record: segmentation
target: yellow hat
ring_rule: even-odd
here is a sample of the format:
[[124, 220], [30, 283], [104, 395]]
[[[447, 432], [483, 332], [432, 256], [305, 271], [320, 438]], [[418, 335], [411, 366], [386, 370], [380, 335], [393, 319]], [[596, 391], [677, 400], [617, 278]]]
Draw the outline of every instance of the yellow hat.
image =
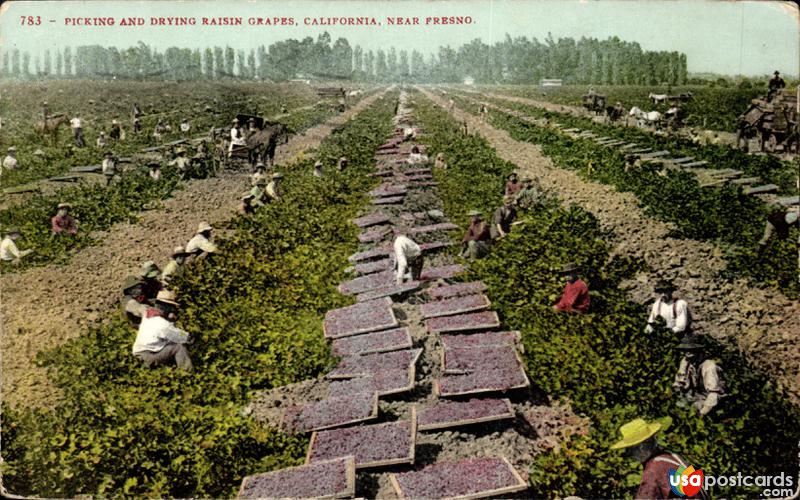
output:
[[660, 431], [666, 428], [672, 420], [668, 418], [661, 421], [647, 423], [644, 419], [638, 418], [621, 426], [619, 431], [622, 435], [622, 439], [611, 446], [610, 449], [618, 449], [631, 447], [640, 444], [653, 436]]

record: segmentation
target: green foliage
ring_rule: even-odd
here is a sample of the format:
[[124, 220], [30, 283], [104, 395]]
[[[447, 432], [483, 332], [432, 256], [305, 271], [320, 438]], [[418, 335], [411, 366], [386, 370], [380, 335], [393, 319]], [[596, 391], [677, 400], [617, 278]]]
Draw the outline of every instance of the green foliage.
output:
[[340, 129], [338, 134], [320, 146], [319, 155], [329, 157], [349, 156], [348, 170], [318, 180], [311, 175], [313, 158], [286, 166], [285, 200], [267, 205], [251, 216], [230, 221], [231, 235], [219, 241], [220, 253], [192, 263], [174, 285], [182, 306], [178, 325], [198, 337], [189, 348], [196, 371], [189, 375], [169, 366], [147, 370], [129, 353], [135, 333], [120, 316], [39, 357], [55, 384], [63, 390], [63, 399], [53, 411], [4, 409], [4, 484], [11, 492], [53, 497], [73, 497], [80, 494], [113, 497], [233, 497], [243, 475], [300, 464], [307, 445], [307, 438], [287, 435], [254, 422], [241, 411], [251, 392], [312, 378], [324, 372], [333, 362], [321, 331], [324, 312], [347, 304], [336, 288], [346, 256], [355, 250], [356, 228], [349, 221], [365, 203], [364, 193], [376, 182], [365, 175], [373, 166], [373, 153], [390, 132], [395, 95], [383, 99]]
[[[662, 437], [666, 446], [709, 474], [731, 473], [770, 474], [793, 471], [800, 431], [800, 412], [739, 354], [714, 343], [710, 353], [724, 369], [728, 395], [714, 412], [702, 420], [691, 410], [677, 407], [672, 384], [679, 360], [675, 347], [680, 339], [661, 327], [651, 334], [644, 333], [648, 307], [628, 301], [619, 283], [634, 276], [639, 264], [615, 258], [609, 261], [610, 249], [596, 219], [576, 206], [563, 208], [552, 205], [524, 213], [526, 224], [493, 247], [488, 257], [472, 263], [464, 281], [482, 280], [489, 285], [488, 293], [507, 330], [521, 330], [528, 376], [549, 395], [569, 401], [575, 411], [588, 415], [593, 423], [588, 436], [574, 436], [561, 450], [539, 454], [530, 472], [533, 498], [556, 498], [574, 494], [584, 498], [629, 498], [639, 483], [641, 466], [608, 447], [618, 439], [618, 426], [638, 416], [652, 418], [671, 416], [674, 424]], [[426, 103], [416, 108], [432, 151], [443, 151], [448, 159], [448, 172], [436, 174], [446, 211], [456, 216], [464, 205], [489, 207], [499, 205], [503, 176], [509, 169], [481, 139], [460, 136], [448, 115]], [[591, 289], [591, 314], [567, 315], [553, 312], [551, 306], [563, 289], [559, 266], [571, 259], [584, 269], [581, 275]], [[759, 491], [720, 488], [716, 493], [733, 499], [756, 496]], [[486, 173], [486, 163], [505, 166], [494, 173]]]

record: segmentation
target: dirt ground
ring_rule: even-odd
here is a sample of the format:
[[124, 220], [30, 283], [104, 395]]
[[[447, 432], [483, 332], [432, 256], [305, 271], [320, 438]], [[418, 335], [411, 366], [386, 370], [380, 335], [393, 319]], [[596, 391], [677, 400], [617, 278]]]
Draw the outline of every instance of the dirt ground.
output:
[[[77, 252], [66, 265], [33, 268], [20, 273], [5, 274], [2, 278], [0, 305], [2, 384], [2, 399], [15, 406], [53, 407], [59, 397], [58, 391], [48, 381], [45, 370], [34, 365], [33, 359], [37, 352], [57, 346], [107, 315], [119, 299], [119, 287], [126, 275], [136, 273], [142, 262], [150, 259], [163, 264], [176, 244], [185, 244], [193, 235], [199, 221], [206, 221], [213, 225], [229, 219], [234, 215], [241, 194], [249, 189], [247, 173], [241, 172], [224, 172], [219, 177], [191, 182], [169, 199], [164, 201], [159, 209], [142, 213], [135, 224], [119, 224], [97, 237], [103, 242]], [[380, 92], [366, 98], [346, 112], [291, 138], [276, 154], [276, 162], [286, 164], [303, 152], [317, 147], [332, 130], [370, 105], [385, 92]]]
[[[611, 186], [588, 182], [572, 172], [556, 168], [535, 144], [515, 141], [505, 132], [482, 122], [475, 116], [456, 108], [453, 114], [459, 121], [467, 120], [470, 131], [484, 136], [497, 151], [500, 157], [517, 165], [521, 173], [538, 177], [544, 187], [556, 191], [565, 204], [576, 203], [596, 216], [603, 227], [611, 232], [610, 241], [614, 246], [613, 253], [644, 259], [648, 270], [626, 284], [631, 300], [643, 303], [653, 296], [652, 284], [660, 277], [674, 279], [682, 298], [688, 301], [693, 312], [695, 330], [738, 347], [756, 367], [770, 374], [775, 381], [787, 388], [794, 403], [800, 403], [800, 303], [788, 298], [776, 289], [751, 287], [743, 279], [728, 283], [718, 278], [718, 273], [726, 267], [721, 250], [709, 242], [669, 237], [671, 225], [646, 216], [633, 193], [619, 193]], [[424, 95], [446, 110], [447, 101], [421, 88]]]

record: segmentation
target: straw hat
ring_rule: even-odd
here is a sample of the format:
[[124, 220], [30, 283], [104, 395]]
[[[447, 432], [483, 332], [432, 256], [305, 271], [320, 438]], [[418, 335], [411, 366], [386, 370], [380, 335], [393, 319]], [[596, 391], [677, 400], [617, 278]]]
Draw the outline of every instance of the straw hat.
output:
[[159, 269], [156, 264], [152, 261], [147, 261], [142, 264], [141, 269], [140, 276], [148, 278], [156, 278], [160, 273]]
[[204, 232], [213, 230], [212, 226], [206, 222], [200, 222], [198, 226], [197, 233], [202, 233]]
[[470, 210], [467, 214], [467, 216], [472, 217], [476, 216], [480, 216], [482, 215], [480, 211], [476, 210]]
[[189, 255], [186, 251], [185, 253], [185, 248], [182, 246], [178, 246], [176, 247], [175, 247], [171, 255], [174, 257], [177, 256], [184, 256]]
[[273, 178], [271, 179], [279, 179], [283, 178], [283, 174], [279, 172], [275, 172], [277, 173], [273, 173], [271, 177]]
[[17, 227], [11, 227], [7, 229], [6, 228], [5, 234], [9, 235], [14, 234], [21, 234], [20, 231], [21, 230]]
[[122, 287], [122, 292], [126, 292], [133, 287], [141, 285], [140, 279], [133, 275], [129, 275], [124, 279]]
[[59, 203], [57, 207], [59, 209], [71, 209], [72, 207], [72, 205], [68, 203]]
[[9, 146], [11, 147], [8, 147], [7, 151], [10, 152], [16, 152], [17, 150], [17, 148], [13, 146]]
[[702, 343], [700, 343], [698, 337], [692, 334], [688, 334], [683, 337], [680, 344], [676, 348], [676, 349], [684, 351], [700, 350], [704, 347]]
[[569, 262], [562, 267], [562, 274], [570, 273], [571, 272], [578, 271], [579, 267], [573, 262]]
[[666, 423], [658, 422], [648, 422], [641, 418], [637, 418], [621, 426], [620, 431], [622, 439], [612, 445], [609, 449], [618, 449], [631, 447], [642, 443], [649, 439], [668, 426], [669, 419]]
[[157, 293], [156, 302], [160, 302], [177, 306], [179, 305], [176, 301], [176, 293], [166, 290], [162, 290]]

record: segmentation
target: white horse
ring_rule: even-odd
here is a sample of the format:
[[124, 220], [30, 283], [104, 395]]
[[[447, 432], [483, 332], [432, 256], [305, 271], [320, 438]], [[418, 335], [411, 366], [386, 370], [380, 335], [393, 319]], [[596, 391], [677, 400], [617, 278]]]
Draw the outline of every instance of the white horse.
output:
[[649, 93], [648, 97], [652, 102], [654, 106], [659, 104], [660, 103], [667, 101], [669, 98], [668, 94], [657, 94]]
[[660, 112], [656, 111], [645, 112], [638, 107], [634, 106], [629, 112], [629, 116], [634, 116], [637, 120], [637, 124], [639, 128], [643, 128], [647, 125], [657, 128], [659, 127], [662, 120], [662, 115]]

